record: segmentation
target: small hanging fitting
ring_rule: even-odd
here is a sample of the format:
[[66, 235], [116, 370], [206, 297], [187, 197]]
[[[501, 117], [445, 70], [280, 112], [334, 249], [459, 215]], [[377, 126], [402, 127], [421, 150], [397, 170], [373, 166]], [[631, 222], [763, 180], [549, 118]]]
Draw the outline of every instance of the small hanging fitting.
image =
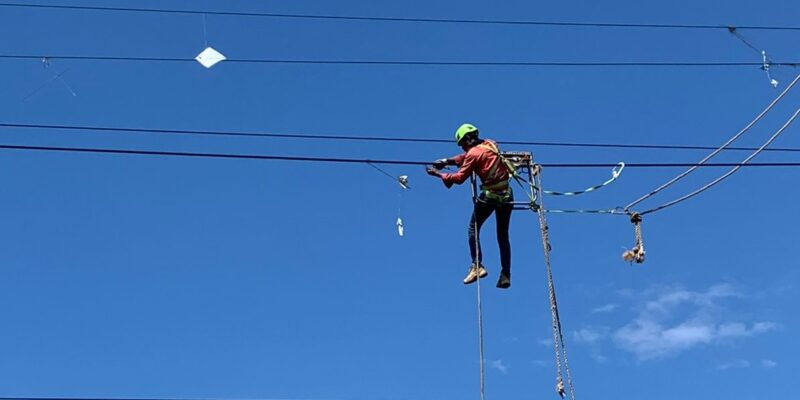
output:
[[645, 251], [642, 238], [641, 228], [642, 216], [638, 213], [633, 212], [630, 219], [635, 226], [635, 246], [631, 249], [625, 251], [622, 255], [623, 259], [628, 262], [635, 262], [639, 265], [645, 261]]
[[765, 50], [761, 50], [762, 58], [762, 65], [761, 69], [764, 70], [771, 85], [775, 88], [778, 86], [779, 82], [771, 76], [770, 72], [770, 68], [772, 61], [768, 57]]
[[397, 177], [398, 182], [403, 189], [410, 189], [408, 177], [407, 175], [402, 175]]
[[776, 89], [780, 82], [773, 78], [770, 72], [770, 67], [772, 66], [773, 62], [768, 56], [765, 50], [760, 49], [751, 43], [742, 35], [738, 32], [736, 27], [732, 26], [728, 26], [727, 28], [729, 32], [742, 42], [745, 45], [752, 50], [758, 53], [762, 56], [762, 64], [760, 68], [765, 72], [769, 82], [772, 87]]

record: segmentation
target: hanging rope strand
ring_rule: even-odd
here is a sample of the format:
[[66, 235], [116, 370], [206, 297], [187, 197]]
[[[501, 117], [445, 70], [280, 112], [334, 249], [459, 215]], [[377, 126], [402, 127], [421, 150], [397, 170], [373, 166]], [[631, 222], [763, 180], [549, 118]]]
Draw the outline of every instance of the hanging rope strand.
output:
[[800, 79], [800, 75], [798, 75], [768, 106], [740, 131], [721, 146], [712, 152], [695, 165], [685, 171], [647, 194], [644, 195], [624, 207], [625, 211], [629, 210], [633, 207], [652, 196], [665, 189], [686, 176], [728, 147], [732, 143], [745, 133], [754, 125], [764, 117], [795, 85]]
[[[556, 307], [556, 314], [558, 318], [559, 338], [560, 339], [561, 351], [563, 358], [564, 367], [567, 379], [567, 386], [569, 390], [570, 395], [570, 399], [575, 400], [574, 388], [569, 365], [566, 345], [564, 340], [560, 321], [560, 315], [559, 317], [557, 308]], [[555, 301], [555, 289], [552, 295]]]
[[480, 278], [479, 276], [476, 282], [477, 292], [478, 329], [479, 335], [480, 377], [480, 399], [485, 400], [485, 370], [484, 361], [485, 363], [484, 348], [483, 323], [482, 308]]
[[[484, 360], [485, 362], [484, 349], [483, 322], [480, 279], [481, 280], [480, 274], [478, 274], [476, 284], [478, 326], [479, 346], [479, 359], [480, 379], [479, 383], [480, 389], [480, 400], [485, 400], [485, 371]], [[474, 262], [471, 268], [480, 266], [480, 248], [478, 224], [473, 211], [473, 226], [475, 234], [475, 247]], [[473, 199], [473, 205], [476, 200], [476, 180], [474, 172], [470, 177], [471, 181], [471, 187]]]
[[[550, 252], [551, 248], [543, 203], [543, 200], [540, 195], [537, 211], [541, 234], [548, 286], [552, 325], [557, 374], [556, 379], [556, 391], [563, 399], [566, 390], [562, 374], [562, 370], [566, 371], [567, 379], [567, 383], [571, 400], [575, 400], [574, 388], [568, 364], [566, 352], [566, 347], [564, 343], [557, 303], [550, 259]], [[534, 178], [536, 187], [541, 188], [541, 174], [536, 174]]]

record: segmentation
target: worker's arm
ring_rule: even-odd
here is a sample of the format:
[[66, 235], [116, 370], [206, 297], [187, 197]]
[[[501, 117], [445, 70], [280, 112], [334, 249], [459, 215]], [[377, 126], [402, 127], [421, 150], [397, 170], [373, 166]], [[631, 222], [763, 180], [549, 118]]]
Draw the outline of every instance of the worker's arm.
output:
[[459, 166], [462, 164], [466, 154], [460, 154], [450, 158], [445, 158], [436, 160], [432, 165], [437, 169], [442, 169], [448, 166]]
[[454, 157], [460, 166], [460, 168], [457, 172], [450, 174], [439, 174], [446, 187], [450, 188], [454, 184], [460, 184], [466, 181], [474, 171], [476, 166], [477, 157], [468, 153], [467, 154]]

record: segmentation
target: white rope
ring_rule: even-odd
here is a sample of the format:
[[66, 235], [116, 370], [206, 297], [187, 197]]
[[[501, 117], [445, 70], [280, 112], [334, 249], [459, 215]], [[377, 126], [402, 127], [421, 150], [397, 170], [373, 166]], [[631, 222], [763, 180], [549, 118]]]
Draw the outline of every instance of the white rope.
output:
[[[543, 247], [543, 253], [545, 262], [548, 285], [548, 289], [551, 313], [553, 338], [557, 372], [556, 383], [556, 392], [563, 398], [567, 388], [571, 400], [575, 400], [574, 388], [569, 367], [567, 354], [562, 332], [556, 297], [550, 257], [551, 246], [549, 241], [548, 228], [545, 216], [543, 201], [543, 197], [540, 195], [539, 206], [537, 210]], [[537, 174], [534, 178], [537, 187], [541, 190], [541, 174]], [[565, 388], [564, 381], [562, 375], [562, 369], [567, 377], [567, 387]]]
[[477, 292], [477, 301], [478, 321], [479, 343], [480, 369], [480, 399], [485, 400], [485, 365], [484, 347], [483, 324], [481, 294], [480, 278], [479, 274], [476, 282]]
[[740, 131], [721, 146], [712, 152], [695, 165], [647, 194], [644, 195], [627, 205], [624, 209], [626, 212], [636, 205], [659, 192], [665, 189], [686, 176], [695, 170], [722, 151], [745, 133], [768, 113], [794, 86], [800, 79], [800, 75], [798, 75], [768, 106]]
[[800, 113], [800, 109], [797, 109], [791, 118], [760, 147], [752, 153], [741, 163], [730, 170], [726, 173], [702, 187], [686, 195], [659, 206], [640, 213], [642, 215], [648, 214], [671, 206], [679, 203], [693, 197], [714, 186], [734, 173], [760, 153], [784, 132], [785, 129], [793, 123]]
[[[473, 200], [473, 224], [475, 239], [475, 247], [474, 262], [471, 268], [476, 268], [476, 286], [477, 308], [478, 325], [479, 347], [479, 362], [480, 378], [479, 382], [480, 392], [480, 400], [485, 400], [485, 365], [484, 346], [483, 323], [480, 279], [481, 281], [479, 266], [481, 265], [480, 258], [480, 249], [479, 234], [477, 218], [475, 207], [476, 204]], [[473, 195], [473, 199], [475, 199], [475, 176], [474, 172], [471, 176]]]

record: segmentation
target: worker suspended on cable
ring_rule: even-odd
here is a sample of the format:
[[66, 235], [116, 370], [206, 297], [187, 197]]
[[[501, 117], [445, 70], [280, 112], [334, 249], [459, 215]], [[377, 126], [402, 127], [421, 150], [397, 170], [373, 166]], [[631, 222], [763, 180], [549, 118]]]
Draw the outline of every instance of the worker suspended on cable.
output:
[[[496, 287], [504, 289], [510, 287], [511, 252], [509, 238], [509, 228], [512, 209], [513, 194], [509, 185], [511, 167], [501, 156], [496, 142], [488, 139], [480, 139], [478, 128], [470, 124], [463, 124], [457, 130], [455, 135], [456, 143], [466, 152], [451, 158], [436, 160], [431, 167], [427, 167], [427, 173], [440, 178], [448, 189], [454, 184], [463, 184], [474, 172], [481, 180], [480, 192], [476, 200], [468, 231], [470, 253], [472, 261], [468, 274], [463, 281], [465, 285], [489, 275], [482, 263], [482, 253], [480, 245], [480, 230], [483, 224], [494, 211], [496, 218], [497, 238], [500, 255], [501, 271]], [[439, 171], [448, 165], [455, 165], [460, 168], [456, 173], [443, 173]]]

